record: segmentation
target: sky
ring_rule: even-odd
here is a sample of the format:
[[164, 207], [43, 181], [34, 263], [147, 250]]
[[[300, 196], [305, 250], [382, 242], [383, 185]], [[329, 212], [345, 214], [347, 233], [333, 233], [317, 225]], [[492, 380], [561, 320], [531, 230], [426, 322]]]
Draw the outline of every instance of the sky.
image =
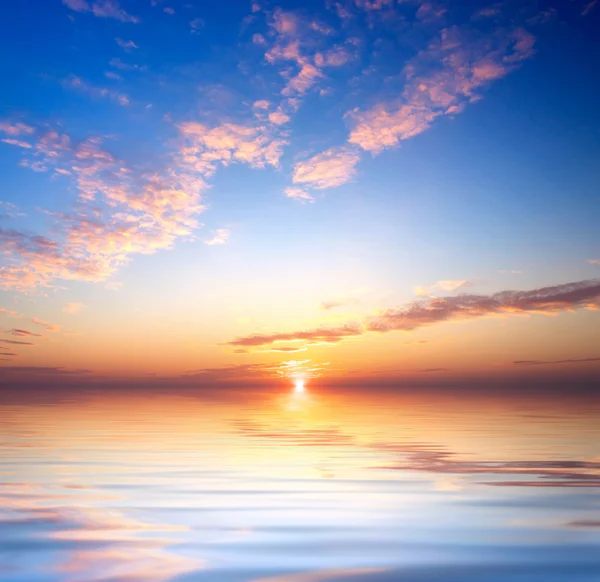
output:
[[554, 379], [574, 380], [600, 378], [600, 115], [596, 104], [600, 83], [599, 6], [596, 0], [552, 2], [435, 2], [416, 0], [321, 0], [313, 2], [192, 2], [188, 0], [25, 0], [5, 6], [0, 24], [2, 90], [0, 106], [0, 382], [159, 382], [206, 385], [237, 383], [380, 383]]

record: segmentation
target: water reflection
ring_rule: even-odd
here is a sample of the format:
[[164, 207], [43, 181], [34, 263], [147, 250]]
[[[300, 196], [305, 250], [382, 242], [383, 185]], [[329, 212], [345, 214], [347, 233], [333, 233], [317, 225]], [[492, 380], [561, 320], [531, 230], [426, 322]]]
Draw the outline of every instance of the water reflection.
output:
[[1, 392], [0, 480], [0, 574], [5, 581], [137, 581], [191, 580], [298, 582], [320, 580], [486, 582], [597, 581], [600, 562], [600, 400], [593, 395], [434, 393], [374, 391], [334, 392], [298, 384], [280, 392], [244, 392], [62, 391], [52, 394]]

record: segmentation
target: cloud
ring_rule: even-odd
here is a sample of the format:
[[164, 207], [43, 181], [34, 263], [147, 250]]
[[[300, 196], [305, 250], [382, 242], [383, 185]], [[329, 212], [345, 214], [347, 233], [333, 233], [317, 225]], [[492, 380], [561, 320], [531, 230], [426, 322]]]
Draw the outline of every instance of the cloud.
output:
[[[75, 143], [68, 135], [52, 131], [27, 135], [33, 149], [21, 164], [37, 171], [48, 171], [63, 179], [73, 181], [80, 195], [70, 211], [47, 213], [54, 219], [52, 239], [12, 229], [0, 229], [0, 242], [7, 258], [7, 265], [0, 270], [0, 287], [28, 292], [37, 287], [51, 286], [56, 279], [95, 281], [104, 281], [137, 254], [149, 254], [172, 247], [179, 239], [192, 239], [199, 224], [197, 217], [204, 209], [201, 203], [203, 191], [208, 187], [206, 180], [212, 176], [218, 167], [235, 163], [245, 163], [254, 168], [277, 167], [286, 142], [274, 132], [274, 126], [225, 124], [210, 127], [196, 122], [186, 122], [179, 125], [179, 138], [160, 164], [150, 164], [146, 167], [131, 167], [108, 150], [104, 139], [93, 136]], [[11, 131], [28, 131], [10, 123]]]
[[196, 217], [202, 210], [201, 193], [206, 187], [196, 163], [192, 163], [184, 148], [171, 154], [168, 167], [147, 172], [132, 169], [104, 148], [102, 139], [93, 137], [74, 144], [69, 136], [50, 131], [33, 138], [34, 147], [31, 160], [25, 163], [73, 181], [80, 194], [72, 211], [48, 214], [54, 219], [53, 239], [9, 229], [0, 229], [0, 239], [9, 263], [0, 270], [0, 287], [26, 291], [41, 286], [49, 286], [54, 279], [103, 281], [128, 261], [133, 254], [147, 254], [172, 246], [176, 240], [191, 237], [198, 224]]
[[129, 52], [133, 50], [139, 49], [139, 46], [134, 42], [130, 40], [124, 40], [120, 38], [115, 38], [116, 42], [125, 52]]
[[426, 369], [422, 369], [418, 370], [418, 372], [427, 373], [435, 373], [439, 372], [448, 371], [448, 368], [424, 368]]
[[49, 323], [45, 321], [38, 318], [32, 318], [31, 320], [32, 322], [45, 328], [47, 331], [54, 332], [60, 331], [60, 326], [56, 324]]
[[18, 354], [10, 352], [0, 352], [0, 356], [7, 357], [13, 357], [18, 356]]
[[1, 140], [4, 143], [27, 149], [31, 149], [32, 145], [27, 142], [10, 138], [5, 138]]
[[331, 310], [340, 307], [359, 303], [358, 299], [352, 298], [344, 298], [344, 299], [325, 301], [321, 302], [320, 307], [323, 310]]
[[91, 1], [83, 0], [63, 0], [63, 4], [73, 11], [82, 12], [90, 12], [96, 17], [115, 19], [122, 22], [133, 23], [139, 23], [139, 18], [129, 14], [120, 7], [119, 3], [115, 0], [95, 0]]
[[314, 202], [315, 200], [313, 196], [312, 196], [302, 189], [297, 187], [286, 187], [284, 190], [285, 195], [290, 198], [296, 199], [302, 201]]
[[208, 245], [219, 245], [227, 243], [231, 235], [231, 230], [224, 228], [216, 230], [213, 237], [207, 240], [204, 240], [204, 243]]
[[596, 265], [600, 265], [600, 259], [589, 259], [586, 261], [590, 264]]
[[178, 127], [188, 143], [187, 147], [183, 151], [184, 158], [193, 167], [205, 173], [213, 173], [216, 163], [227, 165], [231, 162], [243, 162], [255, 168], [262, 168], [269, 166], [277, 167], [285, 146], [287, 142], [273, 135], [266, 127], [241, 125], [230, 123], [211, 128], [203, 124], [195, 122], [185, 122]]
[[600, 280], [588, 280], [524, 291], [503, 291], [490, 295], [471, 295], [464, 294], [450, 297], [421, 299], [400, 307], [383, 310], [378, 315], [367, 317], [363, 324], [351, 323], [336, 328], [320, 328], [303, 331], [252, 335], [237, 338], [224, 344], [241, 347], [257, 347], [285, 341], [298, 341], [334, 343], [369, 332], [386, 333], [396, 331], [411, 331], [427, 326], [446, 322], [461, 321], [492, 316], [504, 316], [530, 314], [551, 314], [594, 306], [600, 299]]
[[281, 125], [286, 123], [290, 121], [290, 116], [284, 113], [280, 110], [270, 113], [268, 116], [269, 121], [277, 125]]
[[63, 307], [62, 311], [69, 314], [75, 314], [81, 311], [84, 307], [83, 303], [76, 302], [72, 302], [67, 304]]
[[27, 330], [15, 328], [8, 330], [7, 334], [8, 333], [14, 336], [21, 337], [44, 337], [40, 334], [35, 333]]
[[391, 101], [379, 103], [364, 111], [356, 109], [348, 114], [355, 124], [347, 141], [375, 154], [386, 148], [395, 146], [401, 141], [416, 136], [430, 128], [436, 118], [460, 113], [466, 105], [481, 98], [481, 89], [493, 81], [505, 76], [534, 54], [534, 37], [520, 27], [509, 32], [497, 31], [482, 38], [470, 38], [466, 29], [453, 27], [443, 29], [438, 39], [431, 43], [428, 49], [422, 52], [404, 68], [405, 85], [400, 97]]
[[0, 339], [0, 344], [7, 344], [5, 343], [16, 345], [23, 345], [30, 346], [35, 345], [35, 344], [31, 342], [21, 341], [14, 340]]
[[344, 147], [340, 148], [332, 148], [307, 160], [300, 162], [295, 165], [292, 177], [294, 184], [301, 184], [316, 189], [322, 189], [340, 186], [351, 180], [354, 176], [356, 172], [355, 167], [360, 158], [356, 151], [349, 148]]
[[34, 128], [26, 124], [19, 122], [0, 121], [0, 132], [14, 137], [22, 135], [30, 135], [34, 132]]
[[593, 357], [591, 358], [572, 359], [556, 360], [543, 361], [541, 360], [518, 360], [513, 362], [513, 364], [518, 365], [544, 365], [561, 364], [582, 363], [595, 362], [600, 361], [600, 357]]
[[0, 368], [0, 375], [26, 374], [39, 375], [84, 375], [91, 374], [92, 370], [82, 369], [70, 369], [62, 367], [44, 366], [4, 366]]
[[356, 336], [363, 333], [362, 327], [356, 324], [349, 324], [338, 327], [326, 328], [319, 328], [295, 332], [266, 334], [257, 334], [236, 338], [226, 343], [226, 345], [249, 347], [256, 347], [270, 345], [279, 342], [287, 342], [304, 341], [330, 343], [335, 343], [345, 338]]
[[319, 376], [323, 368], [323, 365], [312, 364], [310, 360], [288, 360], [283, 362], [273, 363], [267, 363], [247, 364], [228, 366], [217, 368], [208, 368], [187, 372], [183, 377], [187, 379], [195, 378], [199, 380], [218, 381], [230, 381], [258, 379], [291, 378], [299, 376], [306, 378]]
[[98, 87], [94, 86], [77, 76], [71, 76], [63, 82], [63, 86], [69, 89], [73, 89], [87, 94], [96, 98], [108, 98], [122, 106], [126, 106], [130, 104], [130, 100], [127, 95], [104, 87]]
[[274, 42], [269, 42], [264, 34], [254, 34], [253, 43], [267, 47], [264, 58], [272, 65], [291, 62], [292, 68], [285, 66], [281, 71], [281, 75], [287, 81], [280, 93], [290, 101], [304, 96], [324, 78], [323, 67], [341, 67], [354, 58], [347, 47], [341, 45], [330, 47], [328, 38], [334, 31], [327, 26], [301, 16], [297, 13], [276, 8], [270, 15], [269, 22], [270, 32], [269, 37], [274, 36]]
[[590, 1], [586, 3], [586, 4], [581, 12], [582, 16], [586, 16], [588, 14], [594, 9], [598, 2], [598, 0], [590, 0]]
[[389, 7], [394, 5], [394, 0], [353, 0], [356, 6], [365, 10], [380, 10], [384, 8]]
[[380, 315], [370, 318], [368, 325], [370, 331], [386, 332], [393, 331], [409, 331], [425, 326], [437, 323], [484, 317], [492, 315], [510, 315], [530, 313], [543, 313], [547, 314], [573, 310], [595, 302], [600, 296], [600, 280], [589, 280], [524, 291], [504, 291], [490, 295], [459, 295], [454, 297], [434, 298], [417, 301], [402, 308], [385, 310]]
[[471, 282], [466, 280], [440, 280], [432, 285], [427, 285], [415, 287], [415, 294], [419, 296], [426, 296], [430, 295], [432, 291], [438, 289], [451, 292], [464, 287], [475, 285]]
[[205, 26], [205, 21], [201, 18], [194, 18], [190, 23], [190, 27], [192, 31], [192, 33], [196, 33]]

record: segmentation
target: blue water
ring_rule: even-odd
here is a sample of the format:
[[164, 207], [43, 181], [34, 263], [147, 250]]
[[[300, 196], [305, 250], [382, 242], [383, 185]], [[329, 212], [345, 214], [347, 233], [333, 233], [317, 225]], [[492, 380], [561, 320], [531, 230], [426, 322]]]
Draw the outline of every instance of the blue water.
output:
[[4, 582], [97, 582], [222, 581], [316, 582], [324, 580], [439, 582], [600, 582], [600, 397], [593, 394], [503, 392], [391, 390], [331, 391], [309, 387], [304, 394], [283, 390], [188, 391], [55, 389], [44, 392], [2, 388], [0, 394], [0, 579]]

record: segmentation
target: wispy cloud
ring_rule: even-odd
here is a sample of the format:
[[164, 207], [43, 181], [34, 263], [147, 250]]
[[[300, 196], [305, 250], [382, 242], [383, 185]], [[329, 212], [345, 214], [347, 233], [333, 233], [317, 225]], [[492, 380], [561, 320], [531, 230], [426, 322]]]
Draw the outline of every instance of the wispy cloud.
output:
[[217, 229], [214, 233], [213, 237], [204, 241], [205, 244], [210, 245], [220, 245], [225, 244], [229, 241], [231, 234], [231, 230], [224, 228], [220, 229]]
[[124, 22], [131, 23], [139, 23], [139, 18], [128, 13], [124, 10], [116, 0], [63, 0], [63, 4], [73, 11], [82, 12], [89, 12], [98, 17], [114, 19]]
[[382, 332], [397, 331], [409, 331], [432, 324], [450, 321], [479, 318], [494, 315], [513, 315], [535, 313], [549, 314], [572, 310], [596, 302], [600, 296], [600, 279], [570, 283], [526, 291], [504, 291], [490, 295], [460, 295], [452, 297], [436, 298], [417, 301], [402, 308], [385, 310], [379, 315], [369, 319], [368, 330]]
[[332, 148], [307, 160], [299, 162], [295, 165], [292, 177], [293, 182], [310, 188], [319, 189], [323, 189], [340, 186], [351, 180], [354, 176], [356, 172], [355, 168], [360, 158], [354, 149], [343, 147], [341, 148]]
[[77, 302], [69, 302], [71, 303], [67, 303], [63, 308], [62, 311], [69, 314], [74, 314], [78, 313], [82, 310], [84, 306], [83, 303]]
[[75, 76], [72, 76], [63, 82], [64, 87], [82, 92], [96, 98], [105, 98], [110, 99], [122, 106], [126, 106], [130, 104], [130, 99], [126, 94], [111, 90], [105, 87], [97, 87], [91, 84], [79, 77]]
[[34, 133], [34, 128], [24, 123], [20, 122], [0, 121], [0, 132], [10, 136], [16, 137], [22, 135], [30, 135]]
[[433, 291], [440, 290], [450, 292], [469, 286], [475, 285], [471, 282], [466, 280], [440, 280], [431, 285], [416, 286], [414, 290], [416, 295], [421, 296], [425, 296], [430, 295]]
[[561, 364], [584, 363], [595, 362], [600, 361], [600, 357], [593, 357], [591, 358], [568, 359], [558, 360], [518, 360], [513, 362], [513, 364], [518, 365], [524, 366], [533, 365], [544, 365]]
[[115, 38], [116, 42], [124, 51], [129, 52], [133, 50], [139, 49], [139, 47], [134, 41], [130, 40], [124, 40], [120, 38]]
[[326, 301], [321, 302], [320, 308], [324, 310], [330, 310], [345, 306], [352, 305], [359, 303], [358, 299], [354, 298], [342, 298], [342, 299]]
[[284, 190], [285, 195], [290, 198], [302, 201], [303, 202], [314, 202], [315, 200], [313, 196], [312, 196], [304, 190], [300, 188], [296, 187], [286, 187]]
[[195, 122], [185, 122], [178, 127], [189, 143], [182, 152], [186, 161], [196, 169], [205, 174], [214, 172], [217, 162], [227, 166], [230, 162], [243, 162], [255, 168], [262, 168], [268, 166], [278, 166], [286, 141], [274, 135], [268, 128], [261, 126], [248, 126], [230, 123], [211, 128], [203, 124]]
[[35, 317], [30, 320], [35, 324], [38, 325], [51, 332], [55, 332], [60, 331], [60, 326], [56, 324], [50, 323]]
[[7, 334], [8, 333], [14, 336], [21, 337], [44, 337], [40, 334], [39, 334], [26, 330], [17, 328], [13, 328], [13, 329], [8, 330]]
[[4, 366], [0, 368], [0, 375], [26, 374], [37, 375], [84, 375], [91, 374], [92, 370], [82, 369], [70, 369], [62, 367], [44, 366]]
[[534, 54], [534, 36], [520, 27], [509, 32], [499, 31], [486, 37], [482, 40], [471, 36], [467, 30], [453, 27], [443, 29], [439, 37], [431, 43], [430, 47], [418, 55], [415, 60], [406, 66], [403, 73], [406, 80], [405, 87], [398, 99], [379, 103], [366, 110], [355, 109], [348, 116], [355, 122], [348, 141], [367, 151], [377, 153], [386, 148], [395, 146], [401, 141], [415, 136], [428, 129], [437, 117], [459, 114], [467, 105], [481, 98], [481, 90], [491, 82], [505, 76]]
[[504, 316], [534, 314], [554, 314], [565, 311], [572, 311], [579, 308], [594, 308], [600, 300], [600, 280], [588, 280], [524, 291], [503, 291], [490, 295], [463, 294], [449, 297], [421, 299], [401, 307], [383, 310], [377, 315], [366, 318], [363, 325], [355, 323], [333, 328], [318, 328], [304, 331], [249, 335], [229, 341], [226, 345], [247, 347], [269, 345], [277, 342], [296, 341], [334, 343], [369, 332], [386, 333], [396, 331], [411, 331], [424, 327], [445, 322], [467, 320], [493, 316]]
[[286, 378], [301, 376], [306, 378], [320, 375], [324, 365], [314, 364], [309, 360], [288, 360], [283, 362], [273, 363], [262, 363], [227, 366], [216, 368], [208, 368], [190, 371], [186, 373], [183, 377], [187, 379], [196, 379], [202, 381], [231, 381], [255, 379]]
[[236, 346], [251, 347], [263, 346], [281, 342], [307, 341], [311, 342], [334, 343], [338, 342], [345, 338], [361, 335], [363, 331], [362, 327], [357, 324], [348, 324], [343, 326], [326, 328], [326, 327], [293, 332], [266, 334], [257, 334], [236, 338], [226, 343], [226, 345]]

